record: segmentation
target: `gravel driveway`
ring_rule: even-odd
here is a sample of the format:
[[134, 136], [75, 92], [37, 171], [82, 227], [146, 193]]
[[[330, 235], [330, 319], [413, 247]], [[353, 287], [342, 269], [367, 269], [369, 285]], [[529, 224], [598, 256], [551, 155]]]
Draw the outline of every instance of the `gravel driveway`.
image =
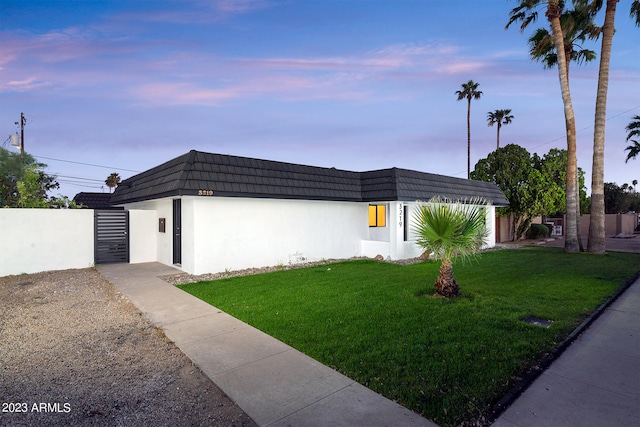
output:
[[0, 426], [87, 425], [138, 426], [254, 426], [253, 421], [209, 380], [189, 359], [143, 316], [134, 306], [94, 269], [80, 269], [14, 276], [0, 277]]

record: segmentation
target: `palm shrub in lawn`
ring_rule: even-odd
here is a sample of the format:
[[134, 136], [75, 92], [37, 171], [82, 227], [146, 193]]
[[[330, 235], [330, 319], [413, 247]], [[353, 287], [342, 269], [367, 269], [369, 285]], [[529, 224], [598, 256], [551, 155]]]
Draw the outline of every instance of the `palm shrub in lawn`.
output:
[[[452, 299], [415, 296], [424, 290], [424, 277], [437, 277], [440, 263], [431, 261], [405, 266], [369, 260], [361, 260], [185, 285], [181, 288], [295, 348], [381, 394], [442, 425], [456, 425], [480, 419], [509, 388], [547, 353], [555, 347], [596, 308], [639, 270], [640, 255], [616, 253], [599, 256], [588, 254], [567, 254], [560, 249], [537, 248], [483, 252], [474, 263], [453, 262], [458, 280], [464, 284], [464, 297]], [[531, 315], [554, 322], [548, 329], [526, 323], [522, 320]]]
[[486, 209], [482, 206], [487, 204], [486, 200], [479, 198], [458, 202], [453, 202], [445, 198], [436, 197], [432, 199], [425, 205], [420, 206], [413, 218], [413, 229], [418, 235], [417, 244], [430, 253], [433, 258], [441, 262], [439, 275], [434, 285], [436, 293], [447, 298], [455, 298], [459, 293], [459, 286], [453, 275], [453, 259], [458, 257], [467, 258], [478, 252], [485, 244], [488, 233], [486, 222]]

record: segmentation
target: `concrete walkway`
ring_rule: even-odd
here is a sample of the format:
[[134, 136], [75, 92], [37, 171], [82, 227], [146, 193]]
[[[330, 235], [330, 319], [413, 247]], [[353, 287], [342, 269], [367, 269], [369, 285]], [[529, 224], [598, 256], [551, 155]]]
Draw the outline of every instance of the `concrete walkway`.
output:
[[640, 426], [640, 279], [638, 279], [581, 334], [554, 363], [535, 380], [531, 385], [494, 423], [493, 427], [558, 426], [566, 427], [573, 426]]
[[124, 294], [192, 360], [198, 367], [260, 426], [350, 426], [435, 426], [435, 424], [308, 357], [300, 352], [167, 283], [157, 277], [181, 272], [159, 263], [140, 264], [112, 264], [98, 266], [100, 273]]

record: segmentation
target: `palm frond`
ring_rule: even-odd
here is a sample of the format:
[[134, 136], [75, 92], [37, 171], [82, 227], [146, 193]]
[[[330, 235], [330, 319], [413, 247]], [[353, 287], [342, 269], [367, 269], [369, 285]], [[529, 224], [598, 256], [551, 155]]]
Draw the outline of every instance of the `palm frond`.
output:
[[466, 258], [474, 254], [483, 246], [488, 234], [486, 223], [486, 201], [478, 198], [455, 203], [445, 198], [433, 198], [426, 205], [420, 206], [413, 219], [412, 226], [418, 237], [416, 244], [433, 253], [434, 258], [441, 260], [451, 260], [457, 257]]

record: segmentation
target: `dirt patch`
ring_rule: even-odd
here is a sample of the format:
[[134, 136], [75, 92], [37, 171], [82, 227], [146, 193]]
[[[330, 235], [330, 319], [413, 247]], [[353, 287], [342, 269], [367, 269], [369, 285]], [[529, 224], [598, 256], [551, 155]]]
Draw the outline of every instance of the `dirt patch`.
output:
[[0, 277], [0, 426], [70, 425], [75, 426], [97, 425], [218, 426], [255, 426], [254, 422], [207, 378], [191, 361], [141, 314], [132, 303], [94, 269], [81, 269], [15, 276]]

